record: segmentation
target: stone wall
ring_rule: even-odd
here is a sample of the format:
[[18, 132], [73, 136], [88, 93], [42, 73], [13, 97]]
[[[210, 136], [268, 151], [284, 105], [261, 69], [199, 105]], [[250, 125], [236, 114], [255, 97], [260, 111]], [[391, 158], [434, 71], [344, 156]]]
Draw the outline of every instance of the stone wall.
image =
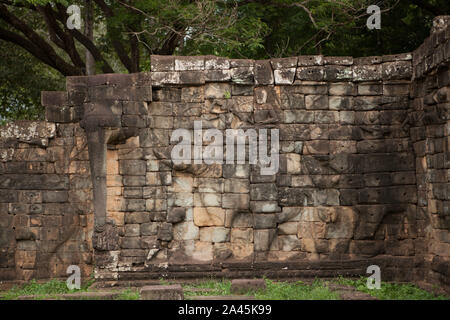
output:
[[449, 17], [438, 17], [434, 22], [434, 32], [413, 54], [414, 75], [410, 95], [411, 99], [410, 110], [410, 136], [416, 159], [417, 201], [417, 238], [415, 246], [417, 257], [424, 256], [424, 265], [418, 276], [426, 279], [430, 282], [446, 283], [447, 289], [450, 283], [450, 183], [449, 171], [450, 167], [450, 114], [449, 110], [450, 94], [450, 74], [449, 70], [450, 42]]
[[[62, 275], [69, 264], [80, 264], [86, 276], [93, 268], [98, 279], [142, 279], [168, 277], [232, 276], [237, 277], [260, 275], [283, 277], [362, 275], [370, 264], [380, 265], [383, 280], [428, 280], [448, 285], [449, 244], [448, 203], [449, 191], [448, 174], [449, 28], [445, 21], [415, 53], [366, 58], [306, 56], [260, 61], [205, 57], [152, 56], [151, 72], [125, 75], [117, 74], [67, 78], [67, 92], [43, 92], [42, 102], [46, 109], [46, 122], [9, 125], [1, 130], [0, 196], [1, 234], [0, 279], [19, 279]], [[226, 137], [226, 129], [279, 130], [279, 171], [273, 175], [262, 175], [259, 164], [174, 164], [170, 151], [178, 143], [170, 138], [176, 129], [194, 129], [194, 121], [201, 121], [203, 129], [216, 128]]]
[[50, 122], [19, 121], [2, 127], [0, 133], [0, 280], [27, 280], [34, 278], [65, 277], [68, 265], [79, 265], [85, 276], [92, 272], [92, 249], [91, 238], [93, 219], [91, 204], [92, 194], [85, 135], [78, 124], [57, 124]]

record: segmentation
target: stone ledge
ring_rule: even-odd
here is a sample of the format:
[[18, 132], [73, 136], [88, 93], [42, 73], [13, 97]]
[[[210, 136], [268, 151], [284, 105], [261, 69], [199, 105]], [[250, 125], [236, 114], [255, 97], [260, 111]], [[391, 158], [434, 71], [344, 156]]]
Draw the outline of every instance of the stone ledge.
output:
[[245, 293], [249, 291], [256, 290], [264, 290], [266, 289], [266, 285], [264, 279], [233, 279], [231, 283], [231, 292], [236, 294]]
[[143, 300], [184, 300], [184, 295], [182, 287], [178, 284], [179, 285], [152, 285], [143, 287], [140, 291], [140, 299]]
[[48, 139], [55, 137], [56, 133], [56, 127], [55, 123], [48, 122], [44, 121], [28, 121], [22, 120], [8, 123], [4, 126], [0, 127], [0, 146], [12, 143], [10, 142], [20, 142], [39, 145], [44, 147], [48, 146]]
[[237, 84], [276, 85], [293, 85], [295, 80], [324, 81], [364, 81], [402, 79], [410, 79], [412, 72], [411, 64], [412, 56], [411, 52], [402, 54], [356, 58], [348, 57], [303, 56], [265, 60], [229, 59], [212, 56], [161, 56], [155, 55], [151, 56], [152, 66], [151, 77], [155, 86], [179, 85], [189, 84], [194, 85], [202, 84], [206, 82], [231, 82]]

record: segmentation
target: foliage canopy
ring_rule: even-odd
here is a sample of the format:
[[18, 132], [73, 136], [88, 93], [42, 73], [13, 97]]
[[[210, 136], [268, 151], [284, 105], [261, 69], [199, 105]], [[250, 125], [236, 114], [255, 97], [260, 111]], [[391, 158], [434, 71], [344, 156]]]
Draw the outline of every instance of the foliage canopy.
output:
[[[434, 16], [449, 14], [450, 3], [445, 0], [408, 1], [392, 0], [377, 1], [382, 13], [380, 30], [368, 30], [365, 23], [369, 15], [366, 10], [373, 0], [305, 0], [301, 1], [285, 0], [56, 0], [0, 0], [0, 115], [1, 119], [34, 118], [42, 117], [42, 109], [39, 105], [40, 91], [62, 89], [64, 76], [87, 74], [87, 51], [93, 57], [95, 73], [132, 72], [150, 70], [150, 54], [202, 55], [211, 54], [233, 58], [245, 58], [260, 59], [311, 54], [365, 56], [407, 52], [417, 48], [428, 35]], [[81, 8], [82, 29], [69, 29], [66, 22], [70, 17], [66, 8], [74, 4]], [[94, 33], [87, 32], [90, 25]]]

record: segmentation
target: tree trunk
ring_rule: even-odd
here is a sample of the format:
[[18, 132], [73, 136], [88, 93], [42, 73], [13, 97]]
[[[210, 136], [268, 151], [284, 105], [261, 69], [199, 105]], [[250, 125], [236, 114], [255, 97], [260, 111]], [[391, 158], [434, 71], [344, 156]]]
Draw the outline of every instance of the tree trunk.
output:
[[[85, 19], [85, 34], [93, 43], [94, 37], [93, 35], [94, 33], [93, 8], [93, 4], [91, 0], [86, 0]], [[86, 74], [89, 75], [93, 75], [96, 73], [96, 69], [95, 60], [93, 56], [90, 51], [86, 48]]]

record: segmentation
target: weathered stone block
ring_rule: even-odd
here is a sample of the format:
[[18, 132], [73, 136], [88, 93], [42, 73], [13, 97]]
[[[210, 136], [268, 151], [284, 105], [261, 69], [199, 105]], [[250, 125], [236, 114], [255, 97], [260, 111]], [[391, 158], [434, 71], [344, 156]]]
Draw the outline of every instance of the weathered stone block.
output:
[[221, 208], [215, 207], [194, 207], [193, 212], [195, 225], [200, 226], [223, 226], [225, 223], [225, 210]]
[[204, 94], [205, 99], [221, 99], [232, 96], [231, 95], [231, 88], [230, 84], [224, 83], [209, 83], [205, 85]]
[[185, 219], [186, 215], [186, 208], [178, 207], [171, 207], [168, 211], [167, 218], [167, 222], [173, 223], [177, 223], [182, 221]]
[[298, 239], [296, 235], [282, 235], [277, 237], [277, 242], [279, 250], [289, 252], [295, 251], [301, 249], [301, 240]]
[[143, 300], [184, 300], [184, 296], [183, 291], [181, 285], [156, 285], [152, 286], [145, 286], [141, 289], [140, 294], [140, 299]]
[[323, 123], [327, 124], [332, 123], [330, 124], [339, 122], [339, 112], [333, 111], [314, 111], [315, 117], [315, 122], [318, 123]]
[[171, 223], [163, 223], [158, 227], [157, 238], [158, 240], [167, 241], [171, 241], [173, 237], [173, 228]]
[[222, 199], [222, 206], [223, 208], [234, 209], [248, 209], [249, 207], [249, 195], [247, 194], [223, 194]]
[[268, 251], [271, 245], [273, 240], [275, 239], [276, 233], [275, 229], [260, 229], [254, 231], [254, 250], [257, 251]]
[[347, 95], [355, 95], [356, 93], [356, 86], [351, 82], [340, 82], [336, 83], [331, 83], [329, 87], [329, 94], [332, 95], [340, 95], [338, 96]]
[[140, 224], [140, 235], [143, 236], [153, 236], [157, 235], [160, 222], [150, 222], [148, 223], [144, 223]]
[[281, 211], [281, 209], [278, 205], [278, 201], [250, 201], [250, 210], [255, 213], [268, 213], [277, 212]]
[[194, 221], [188, 221], [186, 222], [182, 222], [174, 225], [173, 230], [173, 236], [174, 240], [194, 240], [199, 239], [199, 228], [192, 222]]
[[64, 123], [73, 122], [75, 121], [76, 117], [75, 113], [75, 109], [73, 107], [65, 106], [47, 106], [45, 109], [45, 119], [50, 122]]
[[123, 237], [121, 240], [121, 248], [126, 249], [140, 249], [141, 247], [141, 238], [139, 237]]
[[221, 194], [215, 193], [194, 193], [194, 206], [199, 207], [220, 207], [221, 205]]
[[393, 80], [406, 79], [410, 79], [412, 74], [412, 69], [411, 62], [409, 61], [398, 61], [394, 62], [387, 62], [382, 64], [382, 74], [383, 80]]
[[45, 202], [67, 202], [68, 198], [68, 194], [67, 191], [43, 191], [42, 194], [42, 201]]
[[306, 109], [311, 109], [315, 110], [324, 109], [328, 109], [329, 107], [328, 102], [329, 104], [328, 97], [329, 96], [323, 95], [306, 95], [305, 98], [305, 105]]
[[309, 56], [305, 55], [306, 56], [299, 56], [298, 59], [298, 66], [308, 66], [319, 65], [323, 65], [323, 56], [319, 55], [313, 55]]
[[123, 111], [124, 114], [135, 115], [143, 115], [141, 116], [147, 115], [148, 111], [148, 106], [146, 102], [127, 101], [123, 101], [122, 103]]
[[319, 81], [323, 80], [325, 75], [324, 68], [322, 67], [297, 67], [296, 79], [301, 80]]
[[284, 111], [283, 112], [283, 121], [286, 123], [313, 123], [314, 121], [314, 114], [312, 111], [298, 110], [286, 110]]
[[230, 66], [232, 66], [231, 73], [231, 79], [233, 83], [240, 84], [254, 84], [254, 68], [253, 66], [243, 67], [233, 67], [233, 65]]
[[153, 89], [153, 93], [152, 97], [153, 101], [170, 102], [181, 102], [181, 88], [173, 87], [166, 87], [162, 88], [151, 88]]
[[48, 106], [53, 107], [59, 107], [61, 108], [65, 106], [68, 106], [68, 99], [67, 92], [65, 91], [42, 91], [41, 94], [41, 104], [46, 107]]
[[231, 80], [231, 70], [205, 70], [205, 82], [227, 82]]
[[352, 65], [353, 63], [353, 57], [349, 56], [327, 56], [323, 57], [323, 63], [326, 65]]
[[352, 67], [348, 66], [328, 65], [324, 67], [324, 79], [330, 81], [348, 81], [353, 79], [353, 72]]
[[250, 185], [250, 199], [253, 200], [264, 200], [268, 201], [271, 200], [276, 200], [277, 198], [277, 188], [276, 184], [271, 183], [273, 184], [254, 184]]
[[[133, 187], [144, 186], [146, 182], [145, 176], [124, 176], [122, 177], [121, 177], [123, 181], [123, 185], [126, 186]], [[120, 186], [121, 185], [120, 181], [116, 181], [118, 182], [113, 184], [114, 185]]]
[[288, 84], [289, 85], [293, 83], [294, 81], [295, 76], [296, 72], [296, 68], [281, 68], [283, 69], [278, 69], [274, 70], [274, 83], [280, 85], [280, 84], [284, 85]]
[[136, 175], [145, 175], [147, 167], [146, 162], [145, 160], [119, 160], [119, 171], [121, 175], [127, 175], [131, 176]]
[[140, 236], [140, 224], [126, 224], [125, 227], [125, 233], [126, 237], [136, 237]]
[[381, 66], [379, 65], [354, 65], [353, 68], [353, 77], [354, 81], [366, 81], [381, 80], [381, 75], [382, 77]]
[[266, 285], [264, 279], [233, 279], [231, 283], [231, 292], [235, 294], [242, 294], [253, 291], [261, 291], [266, 289]]
[[243, 164], [244, 165], [236, 164], [238, 165], [225, 164], [227, 165], [223, 165], [223, 177], [226, 178], [248, 178], [249, 174], [249, 165]]
[[301, 157], [299, 154], [293, 153], [288, 153], [287, 155], [286, 153], [287, 167], [287, 173], [290, 174], [300, 173], [302, 169], [301, 166]]
[[231, 242], [246, 243], [252, 243], [253, 241], [253, 229], [251, 228], [232, 228], [231, 231]]
[[[278, 224], [278, 234], [283, 235], [297, 235], [298, 229], [298, 223], [296, 222], [283, 222], [285, 223]], [[279, 219], [277, 215], [277, 222], [278, 220]]]
[[253, 217], [252, 213], [244, 211], [240, 211], [232, 209], [230, 210], [226, 210], [225, 225], [227, 227], [248, 228], [253, 226]]
[[253, 225], [254, 229], [266, 229], [275, 228], [276, 226], [276, 215], [274, 214], [266, 214], [258, 213], [260, 214], [256, 214], [252, 217], [254, 218], [254, 223]]
[[274, 83], [274, 80], [273, 73], [271, 65], [270, 60], [256, 60], [254, 64], [254, 69], [255, 83], [259, 85], [270, 85]]
[[204, 57], [200, 56], [176, 56], [175, 59], [175, 71], [197, 70], [204, 70]]
[[219, 227], [202, 227], [204, 228], [200, 228], [200, 241], [217, 243], [218, 242], [228, 242], [230, 237], [230, 230], [229, 228]]
[[151, 71], [154, 72], [170, 71], [174, 71], [174, 56], [153, 55], [151, 55]]
[[177, 84], [181, 83], [180, 77], [180, 73], [178, 72], [173, 71], [170, 71], [166, 72], [152, 72], [151, 75], [151, 80], [153, 85], [156, 86], [161, 86], [171, 84]]
[[231, 101], [232, 103], [232, 107], [235, 112], [253, 112], [254, 108], [253, 104], [253, 97], [247, 96], [233, 96]]
[[281, 104], [282, 109], [303, 109], [305, 108], [305, 104], [304, 95], [302, 94], [298, 94], [292, 93], [294, 94], [289, 94], [284, 97], [282, 97]]
[[137, 224], [146, 223], [150, 221], [150, 216], [148, 212], [127, 212], [125, 215], [125, 223], [128, 224]]
[[334, 110], [351, 110], [353, 106], [353, 99], [348, 97], [338, 97], [340, 96], [333, 97], [333, 96], [329, 98], [329, 109]]

